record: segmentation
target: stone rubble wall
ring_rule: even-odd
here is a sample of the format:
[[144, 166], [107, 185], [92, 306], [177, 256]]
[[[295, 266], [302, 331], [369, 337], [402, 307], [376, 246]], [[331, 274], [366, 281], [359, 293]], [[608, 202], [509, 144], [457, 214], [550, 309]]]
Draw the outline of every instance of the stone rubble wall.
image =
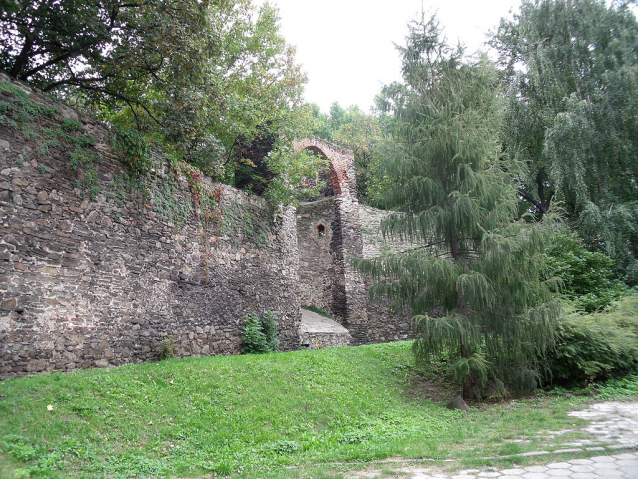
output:
[[[198, 184], [214, 202], [204, 209], [186, 170], [168, 171], [165, 160], [154, 156], [154, 169], [139, 180], [131, 178], [107, 126], [0, 74], [0, 80], [23, 90], [30, 101], [49, 108], [49, 113], [31, 120], [31, 125], [11, 123], [0, 108], [0, 379], [34, 373], [110, 366], [158, 359], [165, 341], [173, 343], [178, 356], [240, 353], [242, 318], [252, 312], [278, 311], [280, 347], [285, 350], [303, 347], [299, 333], [302, 305], [315, 305], [329, 312], [335, 320], [348, 329], [353, 345], [408, 338], [408, 323], [402, 316], [389, 314], [387, 304], [369, 301], [366, 292], [370, 282], [353, 269], [351, 257], [372, 257], [394, 247], [377, 234], [379, 222], [387, 213], [358, 205], [352, 152], [318, 139], [300, 141], [296, 147], [313, 149], [331, 161], [326, 175], [336, 196], [275, 212], [264, 200], [203, 178]], [[69, 137], [51, 140], [52, 130], [79, 121], [79, 135], [91, 136], [94, 142], [82, 150], [93, 159], [91, 166], [71, 161], [77, 146]], [[316, 346], [343, 344], [343, 338], [304, 338]], [[0, 104], [13, 101], [6, 89], [0, 92]]]
[[382, 221], [395, 212], [377, 209], [366, 205], [361, 205], [359, 209], [359, 213], [361, 225], [361, 234], [363, 245], [363, 258], [370, 258], [378, 257], [383, 253], [394, 253], [403, 251], [418, 246], [409, 242], [383, 236], [380, 225]]
[[[81, 120], [81, 133], [93, 135], [96, 144], [87, 150], [101, 158], [96, 170], [99, 193], [92, 198], [81, 184], [82, 174], [70, 166], [69, 154], [74, 147], [65, 141], [46, 149], [42, 148], [44, 138], [28, 139], [17, 129], [0, 123], [0, 379], [33, 373], [111, 366], [158, 359], [164, 340], [174, 341], [178, 356], [232, 354], [240, 352], [242, 317], [249, 312], [279, 311], [281, 349], [299, 348], [300, 304], [297, 291], [299, 259], [295, 214], [292, 208], [274, 214], [263, 200], [222, 185], [206, 184], [219, 199], [219, 217], [205, 228], [197, 218], [185, 179], [179, 179], [171, 197], [162, 196], [173, 175], [157, 163], [156, 170], [133, 189], [117, 184], [128, 172], [111, 146], [110, 130], [98, 122], [80, 115], [58, 103], [56, 119], [38, 119], [38, 129], [67, 118]], [[29, 93], [30, 100], [49, 105], [54, 103], [19, 83], [13, 83]], [[165, 211], [168, 201], [177, 212]], [[0, 74], [0, 81], [11, 81]]]
[[[333, 188], [342, 193], [335, 197], [301, 204], [297, 211], [297, 222], [300, 257], [300, 295], [303, 305], [309, 306], [313, 305], [325, 310], [333, 318], [349, 330], [353, 344], [362, 344], [409, 339], [409, 322], [405, 314], [390, 314], [387, 301], [371, 301], [366, 293], [371, 284], [369, 280], [353, 269], [351, 257], [373, 258], [385, 251], [394, 251], [405, 249], [408, 245], [386, 241], [379, 232], [379, 223], [391, 213], [360, 205], [348, 187], [337, 184], [340, 177], [333, 174]], [[342, 171], [349, 171], [349, 166], [343, 159], [346, 155], [341, 151]], [[317, 234], [317, 225], [325, 225], [325, 234], [321, 236]], [[331, 150], [320, 150], [331, 161]], [[310, 146], [318, 147], [314, 141]]]
[[331, 332], [300, 332], [300, 338], [302, 347], [309, 349], [320, 349], [332, 347], [344, 347], [350, 345], [350, 335], [346, 332], [339, 333]]
[[[377, 256], [381, 251], [401, 249], [404, 245], [397, 246], [386, 241], [377, 233], [379, 222], [389, 213], [351, 203], [339, 204], [335, 198], [327, 198], [314, 202], [300, 204], [297, 210], [297, 222], [300, 260], [299, 287], [302, 306], [316, 306], [328, 312], [330, 316], [349, 330], [352, 337], [351, 344], [364, 344], [409, 339], [409, 322], [406, 314], [390, 314], [387, 301], [371, 301], [366, 293], [371, 284], [369, 280], [352, 269], [350, 257], [355, 256], [369, 258]], [[350, 253], [346, 248], [338, 249], [344, 241], [356, 244], [353, 238], [361, 230], [359, 254]], [[346, 207], [358, 212], [360, 221], [354, 225], [347, 223], [354, 216], [342, 211]], [[317, 224], [325, 225], [325, 236], [317, 236]]]
[[[385, 253], [397, 253], [415, 247], [414, 244], [394, 238], [384, 237], [380, 229], [381, 222], [394, 212], [377, 209], [366, 205], [362, 205], [358, 208], [361, 227], [362, 249], [362, 257], [367, 259], [377, 257]], [[381, 342], [410, 339], [409, 316], [408, 312], [396, 312], [390, 313], [387, 299], [368, 302], [368, 318], [372, 326], [369, 335], [370, 342]], [[371, 286], [370, 279], [364, 278], [366, 290]]]
[[[334, 220], [334, 198], [326, 198], [319, 201], [300, 204], [297, 208], [297, 231], [299, 247], [299, 265], [300, 301], [303, 306], [316, 306], [328, 312], [334, 317], [337, 308], [334, 303], [333, 286], [341, 281], [335, 266], [335, 253], [332, 249]], [[322, 235], [318, 230], [319, 224], [325, 227]]]

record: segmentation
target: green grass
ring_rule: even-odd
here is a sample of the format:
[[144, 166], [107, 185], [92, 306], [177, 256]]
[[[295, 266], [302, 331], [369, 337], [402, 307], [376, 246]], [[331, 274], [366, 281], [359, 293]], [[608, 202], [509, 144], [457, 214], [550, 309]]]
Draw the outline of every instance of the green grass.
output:
[[[472, 463], [484, 456], [504, 455], [538, 449], [547, 442], [540, 432], [568, 428], [580, 422], [564, 414], [588, 397], [549, 395], [473, 409], [466, 414], [444, 409], [444, 398], [453, 393], [421, 378], [413, 368], [408, 342], [356, 347], [259, 355], [179, 359], [123, 367], [13, 379], [0, 382], [0, 476], [13, 477], [217, 477], [340, 477], [341, 470], [390, 457], [446, 459], [453, 458]], [[439, 388], [436, 403], [427, 399], [435, 386]], [[513, 438], [527, 437], [529, 443], [512, 443]]]

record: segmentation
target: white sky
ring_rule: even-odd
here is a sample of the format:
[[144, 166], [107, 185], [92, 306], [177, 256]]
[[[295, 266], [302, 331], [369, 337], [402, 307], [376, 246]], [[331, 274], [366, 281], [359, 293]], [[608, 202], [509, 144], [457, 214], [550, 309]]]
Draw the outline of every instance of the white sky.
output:
[[442, 28], [450, 43], [455, 44], [460, 40], [467, 48], [469, 53], [481, 48], [487, 32], [496, 28], [501, 17], [511, 17], [509, 10], [518, 11], [520, 0], [293, 0], [268, 0], [279, 7], [281, 32], [289, 44], [297, 46], [297, 63], [301, 64], [309, 79], [305, 92], [305, 101], [318, 104], [323, 112], [327, 113], [330, 105], [337, 100], [344, 107], [357, 104], [366, 113], [383, 85], [400, 79], [400, 60], [394, 44], [404, 45], [408, 22], [420, 16], [422, 4], [427, 16], [436, 12]]

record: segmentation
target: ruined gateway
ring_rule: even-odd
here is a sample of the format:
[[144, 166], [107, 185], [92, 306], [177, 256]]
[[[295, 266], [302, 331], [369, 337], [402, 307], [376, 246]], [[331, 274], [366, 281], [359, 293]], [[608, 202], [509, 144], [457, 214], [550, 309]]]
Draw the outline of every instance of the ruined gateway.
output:
[[218, 215], [207, 225], [194, 210], [184, 210], [184, 205], [192, 205], [188, 178], [168, 172], [159, 158], [156, 169], [137, 186], [126, 185], [126, 170], [111, 145], [108, 129], [95, 120], [83, 116], [0, 74], [0, 81], [10, 83], [26, 92], [30, 100], [56, 109], [51, 118], [38, 119], [38, 128], [52, 127], [61, 122], [80, 121], [78, 135], [91, 136], [92, 178], [90, 190], [87, 172], [70, 164], [69, 153], [74, 147], [66, 138], [44, 146], [45, 137], [27, 140], [20, 128], [0, 123], [0, 378], [52, 371], [111, 366], [158, 359], [162, 340], [174, 340], [178, 357], [240, 353], [242, 317], [251, 312], [278, 311], [280, 347], [285, 350], [333, 345], [329, 336], [300, 337], [301, 307], [313, 305], [323, 309], [348, 330], [350, 345], [405, 339], [409, 329], [405, 319], [388, 316], [385, 306], [368, 301], [366, 282], [351, 266], [348, 256], [372, 257], [385, 245], [376, 231], [386, 213], [357, 204], [353, 153], [319, 139], [299, 141], [296, 148], [307, 148], [329, 160], [326, 195], [319, 200], [273, 212], [263, 199], [202, 178], [201, 185], [216, 199]]

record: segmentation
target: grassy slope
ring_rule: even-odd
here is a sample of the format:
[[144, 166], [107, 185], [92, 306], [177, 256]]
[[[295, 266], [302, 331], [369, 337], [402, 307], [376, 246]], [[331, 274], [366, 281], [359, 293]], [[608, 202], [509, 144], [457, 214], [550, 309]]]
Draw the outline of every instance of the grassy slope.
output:
[[[294, 473], [281, 467], [296, 464], [303, 466], [338, 461], [365, 461], [393, 456], [438, 458], [457, 457], [475, 458], [479, 446], [481, 454], [510, 453], [535, 449], [539, 443], [537, 432], [575, 423], [564, 415], [571, 403], [563, 399], [510, 402], [507, 408], [493, 407], [463, 415], [426, 399], [428, 391], [411, 389], [413, 374], [408, 342], [379, 345], [261, 355], [180, 359], [125, 367], [32, 377], [0, 382], [0, 471], [10, 476], [63, 477], [69, 474], [81, 477], [140, 477], [224, 475], [266, 476], [269, 471], [291, 478]], [[551, 402], [552, 413], [534, 407], [534, 401]], [[531, 444], [508, 443], [507, 439], [527, 435]]]

